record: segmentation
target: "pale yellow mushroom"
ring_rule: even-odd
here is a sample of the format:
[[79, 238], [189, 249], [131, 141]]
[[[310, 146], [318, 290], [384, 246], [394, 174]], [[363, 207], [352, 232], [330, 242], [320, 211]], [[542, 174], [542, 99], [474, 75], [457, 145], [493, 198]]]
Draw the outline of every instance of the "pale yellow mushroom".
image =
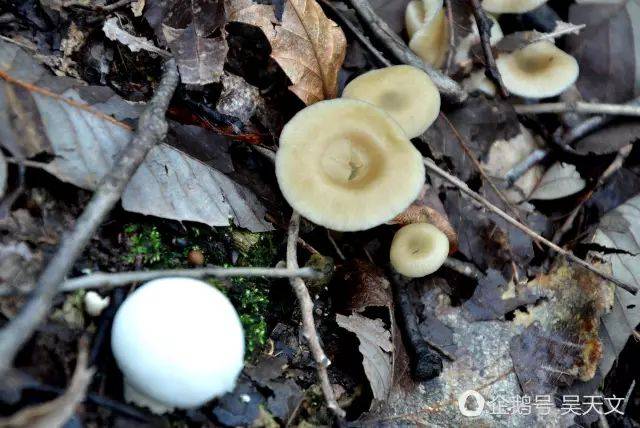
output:
[[579, 76], [579, 67], [577, 61], [571, 56], [559, 49], [553, 43], [542, 41], [527, 46], [511, 53], [501, 55], [495, 60], [504, 84], [511, 93], [522, 97], [535, 99], [553, 97], [559, 95], [573, 85]]
[[441, 101], [439, 92], [427, 74], [418, 68], [406, 65], [398, 65], [370, 71], [356, 78], [347, 85], [343, 92], [343, 98], [358, 99], [375, 105], [386, 111], [403, 129], [409, 138], [413, 138], [423, 134], [439, 115]]
[[488, 12], [497, 14], [508, 13], [524, 13], [535, 9], [546, 3], [549, 0], [482, 0], [482, 8]]
[[397, 272], [408, 277], [422, 277], [433, 273], [439, 269], [447, 258], [449, 251], [449, 241], [446, 235], [432, 224], [426, 223], [415, 223], [403, 227], [397, 231], [393, 239], [390, 251], [390, 260], [392, 265]]
[[405, 25], [410, 39], [409, 46], [412, 51], [422, 58], [424, 62], [437, 68], [442, 66], [446, 58], [449, 47], [449, 29], [443, 5], [443, 0], [413, 0], [408, 4], [405, 14]]
[[287, 123], [280, 137], [280, 145], [276, 157], [276, 176], [283, 195], [289, 204], [304, 217], [317, 224], [339, 231], [357, 231], [372, 228], [390, 220], [405, 210], [418, 195], [425, 180], [425, 171], [421, 155], [411, 143], [402, 129], [385, 111], [367, 102], [349, 99], [336, 99], [319, 102], [302, 110]]

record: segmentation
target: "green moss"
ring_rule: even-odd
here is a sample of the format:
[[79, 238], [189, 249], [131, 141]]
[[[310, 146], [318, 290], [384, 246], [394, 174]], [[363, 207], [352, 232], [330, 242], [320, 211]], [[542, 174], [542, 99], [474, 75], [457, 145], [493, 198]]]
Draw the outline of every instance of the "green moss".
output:
[[[273, 233], [253, 233], [232, 227], [224, 228], [208, 228], [201, 226], [187, 226], [185, 235], [172, 239], [155, 226], [140, 224], [129, 224], [124, 230], [129, 249], [123, 260], [130, 264], [140, 263], [147, 268], [160, 269], [188, 267], [187, 255], [190, 250], [196, 249], [201, 251], [205, 256], [206, 263], [225, 267], [232, 266], [230, 255], [233, 249], [238, 255], [236, 266], [273, 266], [276, 261], [278, 247]], [[220, 290], [230, 298], [238, 313], [245, 330], [247, 355], [249, 359], [256, 355], [266, 343], [268, 336], [267, 318], [270, 308], [269, 290], [270, 281], [260, 278], [233, 278], [226, 282], [211, 278], [205, 280]], [[233, 286], [229, 287], [229, 281]]]
[[124, 257], [124, 261], [130, 264], [134, 264], [138, 262], [146, 266], [161, 267], [172, 267], [176, 265], [175, 254], [163, 243], [161, 235], [158, 229], [154, 226], [135, 224], [130, 224], [124, 227], [124, 231], [129, 249], [128, 253]]

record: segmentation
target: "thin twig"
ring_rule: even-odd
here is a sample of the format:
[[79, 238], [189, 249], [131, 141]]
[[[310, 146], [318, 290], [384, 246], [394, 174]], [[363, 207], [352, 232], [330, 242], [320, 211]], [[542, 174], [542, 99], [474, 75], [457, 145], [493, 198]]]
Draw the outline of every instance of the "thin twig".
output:
[[441, 72], [426, 64], [422, 59], [412, 52], [399, 36], [393, 31], [383, 19], [379, 17], [371, 6], [368, 0], [348, 0], [348, 2], [355, 10], [376, 37], [396, 58], [400, 62], [414, 66], [423, 70], [428, 74], [444, 97], [448, 98], [451, 102], [462, 102], [467, 98], [467, 94], [459, 84]]
[[358, 42], [374, 56], [379, 63], [385, 66], [392, 66], [391, 62], [385, 58], [383, 54], [374, 46], [366, 35], [365, 35], [337, 8], [333, 4], [330, 0], [321, 0], [319, 2], [329, 9], [339, 20], [342, 27], [347, 29], [357, 38]]
[[519, 218], [520, 214], [502, 192], [495, 184], [491, 178], [487, 175], [479, 161], [476, 158], [469, 148], [465, 139], [451, 122], [445, 114], [441, 112], [440, 114], [452, 131], [462, 148], [465, 154], [471, 161], [482, 177], [489, 185], [496, 194], [515, 216]]
[[[302, 320], [302, 329], [303, 335], [308, 343], [315, 362], [322, 391], [326, 401], [327, 407], [340, 419], [344, 418], [345, 412], [341, 409], [336, 400], [334, 392], [328, 377], [327, 368], [330, 364], [329, 360], [322, 349], [316, 329], [313, 314], [313, 304], [307, 288], [303, 280], [299, 277], [294, 277], [290, 281], [292, 287], [296, 295], [301, 308]], [[289, 227], [287, 245], [287, 268], [292, 269], [298, 269], [297, 250], [297, 239], [299, 234], [300, 220], [300, 216], [295, 210], [292, 214]]]
[[59, 289], [60, 292], [67, 292], [82, 289], [91, 289], [105, 287], [116, 287], [125, 285], [135, 282], [144, 282], [160, 278], [173, 277], [198, 278], [213, 277], [217, 278], [244, 277], [289, 278], [295, 277], [316, 278], [321, 274], [311, 268], [306, 267], [293, 270], [285, 268], [251, 267], [208, 267], [195, 269], [178, 269], [108, 273], [98, 272], [65, 281]]
[[518, 114], [534, 114], [561, 113], [572, 112], [586, 114], [597, 114], [623, 116], [640, 116], [640, 106], [627, 104], [618, 104], [596, 103], [577, 101], [575, 102], [568, 102], [546, 103], [524, 105], [518, 105], [514, 106], [515, 110]]
[[149, 150], [165, 138], [168, 125], [164, 116], [177, 84], [179, 76], [174, 60], [168, 60], [165, 64], [163, 76], [158, 89], [140, 117], [137, 134], [121, 152], [111, 171], [102, 179], [101, 183], [76, 223], [72, 231], [63, 238], [57, 251], [40, 276], [33, 295], [20, 311], [0, 332], [0, 377], [10, 366], [16, 354], [47, 314], [52, 304], [52, 300], [73, 265], [103, 220], [120, 198], [126, 185], [146, 156]]
[[600, 176], [594, 187], [584, 196], [576, 207], [572, 211], [563, 224], [555, 233], [552, 239], [553, 243], [559, 243], [562, 238], [571, 228], [578, 214], [582, 208], [591, 198], [595, 192], [597, 190], [603, 185], [609, 177], [622, 168], [623, 164], [630, 154], [633, 148], [633, 144], [628, 144], [620, 149], [617, 154], [616, 157], [603, 173]]
[[499, 88], [501, 95], [506, 98], [510, 95], [504, 84], [497, 66], [492, 50], [490, 38], [491, 36], [491, 29], [494, 24], [488, 17], [485, 12], [480, 3], [480, 0], [469, 0], [472, 8], [481, 42], [483, 53], [485, 60], [485, 75]]
[[432, 159], [424, 158], [424, 164], [427, 169], [444, 179], [459, 189], [462, 193], [483, 206], [529, 236], [534, 240], [546, 246], [565, 257], [569, 260], [611, 282], [635, 295], [638, 291], [637, 287], [627, 284], [608, 274], [597, 269], [589, 263], [577, 257], [573, 253], [562, 248], [537, 233], [525, 225], [524, 225], [482, 196], [472, 190], [461, 180], [445, 171], [436, 165]]
[[507, 181], [507, 185], [511, 186], [527, 172], [534, 166], [541, 162], [549, 153], [549, 150], [537, 149], [532, 152], [524, 159], [509, 170], [505, 176], [505, 180]]

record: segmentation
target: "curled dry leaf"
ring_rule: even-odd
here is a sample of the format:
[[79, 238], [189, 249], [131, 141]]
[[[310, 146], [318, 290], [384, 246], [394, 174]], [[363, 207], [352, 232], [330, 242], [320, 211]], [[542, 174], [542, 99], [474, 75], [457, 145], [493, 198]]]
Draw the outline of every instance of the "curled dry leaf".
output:
[[530, 196], [530, 199], [537, 200], [552, 200], [562, 198], [576, 193], [584, 189], [586, 184], [582, 178], [574, 165], [557, 162], [549, 168], [540, 181], [538, 185]]
[[435, 226], [447, 236], [450, 246], [450, 253], [456, 252], [458, 240], [457, 235], [446, 216], [441, 213], [437, 210], [427, 205], [419, 203], [414, 203], [408, 207], [405, 211], [397, 216], [388, 223], [393, 224], [406, 225], [414, 223], [429, 223]]
[[277, 23], [273, 5], [268, 5], [255, 3], [251, 0], [225, 0], [225, 11], [229, 22], [237, 22], [255, 26], [261, 29], [267, 38], [270, 40], [275, 36], [274, 24]]
[[281, 26], [276, 27], [276, 34], [271, 41], [273, 58], [282, 68], [292, 82], [290, 89], [307, 105], [326, 99], [336, 98], [338, 90], [338, 73], [346, 55], [346, 39], [340, 27], [326, 16], [319, 5], [315, 0], [288, 0], [285, 5]]
[[25, 428], [56, 428], [64, 426], [68, 420], [72, 417], [78, 404], [84, 400], [86, 392], [94, 373], [94, 369], [87, 367], [88, 359], [88, 354], [86, 346], [81, 346], [78, 356], [75, 370], [68, 388], [64, 394], [53, 400], [45, 403], [31, 406], [25, 408], [8, 418], [0, 419], [0, 427]]
[[360, 342], [359, 350], [363, 357], [363, 366], [373, 393], [374, 399], [379, 400], [384, 400], [388, 395], [391, 388], [392, 374], [393, 367], [392, 360], [393, 344], [391, 338], [391, 333], [385, 326], [381, 319], [371, 319], [356, 313], [349, 316], [348, 317], [340, 314], [336, 314], [336, 321], [339, 326], [355, 334]]
[[136, 52], [143, 50], [155, 53], [165, 57], [169, 57], [169, 53], [157, 47], [149, 40], [143, 37], [138, 37], [131, 34], [121, 28], [116, 17], [112, 17], [104, 22], [102, 30], [108, 39], [116, 41], [115, 40], [128, 47], [132, 52]]

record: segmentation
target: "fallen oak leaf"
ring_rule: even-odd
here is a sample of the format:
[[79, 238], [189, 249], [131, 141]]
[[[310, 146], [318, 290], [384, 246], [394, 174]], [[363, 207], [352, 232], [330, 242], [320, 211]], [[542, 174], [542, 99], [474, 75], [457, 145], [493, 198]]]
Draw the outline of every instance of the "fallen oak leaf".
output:
[[288, 0], [285, 5], [281, 26], [276, 27], [276, 35], [270, 40], [272, 47], [272, 57], [281, 67], [290, 79], [292, 84], [289, 89], [308, 105], [326, 99], [336, 98], [338, 90], [338, 73], [346, 55], [346, 39], [340, 27], [326, 16], [319, 5], [315, 0]]

